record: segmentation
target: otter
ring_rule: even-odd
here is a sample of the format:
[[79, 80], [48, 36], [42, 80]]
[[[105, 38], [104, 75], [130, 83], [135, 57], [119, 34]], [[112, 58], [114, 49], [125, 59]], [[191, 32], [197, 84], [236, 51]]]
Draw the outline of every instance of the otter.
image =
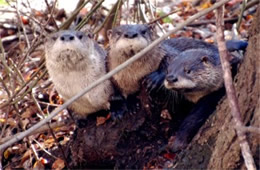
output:
[[[107, 34], [109, 39], [108, 69], [111, 70], [118, 66], [137, 53], [149, 45], [156, 37], [155, 33], [152, 26], [145, 25], [141, 24], [134, 25], [122, 25], [111, 30], [108, 30]], [[140, 82], [145, 76], [154, 71], [158, 68], [161, 61], [164, 58], [166, 51], [159, 45], [146, 54], [141, 58], [128, 66], [117, 74], [113, 76], [113, 81], [120, 90], [123, 96], [126, 97], [137, 92], [140, 88]]]
[[[169, 59], [174, 59], [181, 52], [189, 49], [208, 48], [215, 48], [214, 45], [198, 40], [190, 38], [170, 38], [172, 39], [165, 40], [150, 51], [146, 53], [143, 57], [131, 64], [125, 69], [113, 76], [112, 81], [119, 89], [125, 98], [130, 98], [127, 103], [131, 103], [134, 95], [140, 90], [140, 86], [144, 85], [149, 94], [152, 98], [153, 101], [158, 101], [164, 105], [168, 102], [168, 97], [165, 98], [170, 92], [175, 99], [168, 105], [174, 105], [173, 109], [174, 113], [178, 110], [177, 105], [179, 98], [182, 98], [182, 94], [177, 91], [173, 92], [165, 88], [161, 88], [166, 75]], [[134, 25], [123, 25], [116, 27], [111, 30], [108, 30], [107, 35], [109, 39], [109, 43], [107, 67], [109, 71], [113, 69], [149, 45], [157, 36], [152, 25], [140, 24], [136, 24]], [[231, 46], [232, 46], [232, 43], [227, 43]], [[157, 90], [159, 86], [161, 90]], [[162, 97], [158, 97], [159, 93]], [[163, 99], [165, 101], [159, 101]]]
[[[170, 148], [173, 152], [177, 152], [186, 147], [196, 133], [206, 120], [208, 116], [212, 114], [216, 108], [218, 102], [225, 94], [224, 82], [222, 68], [218, 51], [217, 47], [213, 45], [209, 45], [209, 48], [188, 49], [182, 52], [174, 59], [169, 60], [167, 71], [164, 82], [164, 87], [170, 90], [177, 91], [181, 93], [185, 98], [194, 104], [188, 114], [184, 119], [180, 125], [177, 131], [175, 140], [173, 144]], [[231, 44], [229, 40], [226, 44], [229, 51], [240, 50], [240, 49], [244, 50], [247, 45], [247, 43], [243, 41], [233, 41]], [[237, 66], [241, 60], [231, 55], [231, 59], [230, 62], [232, 66], [232, 73], [235, 74]]]
[[[135, 93], [140, 90], [140, 83], [142, 83], [152, 99], [152, 102], [156, 101], [156, 107], [162, 108], [166, 107], [177, 119], [181, 119], [174, 146], [172, 147], [172, 151], [178, 151], [186, 146], [190, 140], [205, 121], [210, 114], [215, 110], [217, 103], [225, 93], [223, 86], [222, 71], [218, 54], [218, 50], [216, 46], [203, 41], [190, 38], [172, 38], [163, 41], [140, 59], [129, 66], [118, 74], [113, 77], [113, 80], [125, 97]], [[108, 31], [109, 43], [110, 45], [108, 61], [108, 66], [109, 70], [114, 68], [150, 44], [156, 37], [152, 26], [136, 24], [138, 25], [123, 25]], [[192, 82], [187, 80], [185, 84], [193, 85], [193, 89], [175, 89], [171, 88], [172, 82], [170, 82], [171, 78], [175, 81], [175, 78], [170, 74], [173, 69], [179, 66], [180, 71], [184, 69], [184, 65], [181, 65], [178, 59], [189, 63], [200, 68], [204, 69], [201, 73], [207, 74], [214, 76], [211, 82], [207, 82], [208, 79], [203, 79], [203, 75], [196, 81]], [[230, 40], [226, 44], [229, 51], [240, 50], [244, 50], [247, 46], [247, 42]], [[201, 89], [194, 86], [197, 82], [199, 85], [199, 80], [205, 82], [201, 84]], [[194, 70], [187, 70], [189, 73]], [[193, 60], [193, 55], [197, 56]], [[166, 74], [168, 80], [165, 80]], [[201, 57], [201, 60], [196, 60]], [[200, 62], [204, 63], [206, 67]], [[195, 76], [193, 80], [197, 78]]]
[[[66, 30], [68, 31], [60, 31], [51, 35], [47, 39], [45, 43], [46, 65], [50, 78], [51, 78], [55, 88], [58, 92], [63, 97], [65, 101], [77, 94], [94, 81], [106, 74], [106, 51], [99, 46], [92, 38], [91, 34], [86, 34], [82, 32], [78, 31]], [[113, 95], [114, 91], [112, 84], [108, 79], [90, 91], [83, 96], [79, 99], [73, 102], [69, 107], [72, 110], [77, 113], [80, 118], [84, 118], [90, 114], [94, 113], [101, 110], [105, 110], [109, 109], [109, 100], [111, 95]]]
[[[158, 90], [159, 89], [157, 88], [162, 86], [166, 76], [168, 67], [170, 60], [174, 61], [180, 53], [186, 51], [186, 50], [199, 49], [211, 49], [208, 51], [213, 51], [217, 53], [218, 53], [218, 51], [217, 47], [213, 44], [207, 43], [201, 40], [190, 38], [182, 37], [180, 38], [172, 38], [162, 41], [162, 45], [161, 46], [166, 50], [166, 54], [159, 67], [156, 71], [146, 76], [147, 77], [143, 80], [146, 84], [148, 91]], [[226, 43], [227, 48], [229, 52], [238, 51], [240, 50], [244, 52], [247, 46], [247, 42], [246, 41], [236, 40], [228, 40]]]
[[[126, 67], [127, 68], [114, 75], [112, 79], [114, 83], [120, 90], [122, 94], [126, 97], [139, 91], [140, 87], [140, 82], [149, 74], [158, 70], [162, 70], [165, 71], [168, 64], [168, 58], [175, 58], [179, 53], [188, 49], [203, 48], [211, 48], [213, 45], [197, 40], [189, 38], [174, 38], [165, 40], [150, 51], [146, 53], [143, 57]], [[145, 48], [155, 40], [157, 36], [152, 25], [140, 24], [133, 25], [123, 25], [116, 27], [111, 30], [108, 30], [107, 35], [109, 39], [109, 43], [108, 56], [107, 66], [109, 71], [121, 64], [134, 55]], [[147, 88], [153, 88], [149, 86], [156, 85], [161, 80], [162, 82], [163, 78], [161, 77], [157, 77], [155, 78], [150, 78], [146, 79], [146, 80], [148, 84]], [[153, 82], [154, 81], [157, 81], [157, 83]], [[151, 80], [152, 82], [148, 82]]]
[[217, 90], [222, 87], [223, 83], [222, 69], [217, 50], [214, 48], [209, 49], [193, 49], [187, 50], [183, 52], [173, 61], [169, 62], [168, 73], [165, 79], [164, 84], [167, 89], [172, 89], [176, 90], [181, 91], [185, 98], [194, 103], [195, 103], [201, 98], [212, 92]]

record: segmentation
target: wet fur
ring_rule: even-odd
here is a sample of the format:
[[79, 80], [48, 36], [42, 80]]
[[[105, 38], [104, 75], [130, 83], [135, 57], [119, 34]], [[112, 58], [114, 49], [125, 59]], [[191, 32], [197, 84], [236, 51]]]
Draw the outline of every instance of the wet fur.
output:
[[[216, 107], [218, 102], [225, 94], [225, 89], [223, 86], [223, 74], [219, 56], [218, 52], [216, 47], [201, 41], [198, 43], [199, 40], [194, 40], [195, 44], [192, 42], [189, 44], [184, 43], [184, 44], [194, 48], [188, 49], [184, 47], [180, 49], [185, 50], [176, 57], [168, 60], [167, 74], [165, 75], [165, 79], [164, 83], [165, 87], [170, 90], [177, 91], [183, 94], [185, 98], [194, 103], [190, 110], [188, 114], [183, 120], [178, 129], [176, 133], [176, 137], [174, 143], [168, 148], [174, 152], [177, 152], [186, 147], [196, 133], [206, 120], [214, 111]], [[232, 67], [232, 72], [235, 76], [237, 65], [241, 62], [237, 58], [231, 61]], [[231, 52], [237, 47], [241, 46], [236, 44], [235, 45], [229, 44], [228, 48], [232, 47]], [[236, 43], [242, 43], [243, 49], [245, 43], [237, 41]], [[196, 44], [198, 44], [198, 48], [196, 48]], [[180, 45], [181, 43], [184, 41], [180, 41]], [[203, 47], [203, 42], [205, 45]]]
[[[150, 44], [155, 38], [153, 31], [149, 27], [145, 25], [124, 25], [113, 29], [109, 35], [109, 41], [110, 45], [108, 61], [108, 66], [109, 70], [111, 70], [118, 66]], [[159, 65], [165, 54], [165, 52], [160, 46], [154, 47], [154, 49], [147, 53], [141, 58], [128, 66], [123, 70], [112, 77], [115, 83], [120, 89], [122, 93], [125, 97], [136, 92], [140, 89], [140, 80], [150, 73], [156, 70], [159, 66]], [[123, 35], [134, 32], [139, 35], [134, 38], [128, 38]], [[145, 29], [146, 33], [142, 34]]]
[[[210, 93], [219, 89], [223, 86], [223, 79], [222, 70], [219, 59], [218, 53], [213, 52], [208, 49], [190, 49], [192, 50], [187, 50], [183, 52], [175, 59], [169, 62], [170, 67], [168, 69], [168, 73], [164, 83], [166, 88], [176, 90], [182, 91], [186, 98], [194, 103], [196, 103], [201, 97], [205, 96]], [[167, 78], [172, 75], [179, 80], [175, 82], [172, 82]], [[185, 73], [188, 69], [191, 73]]]
[[[59, 94], [61, 94], [65, 101], [77, 94], [89, 85], [102, 76], [106, 73], [105, 61], [106, 55], [105, 51], [100, 47], [91, 38], [84, 34], [80, 32], [74, 31], [61, 31], [50, 36], [47, 40], [45, 44], [46, 61], [46, 65], [47, 69], [55, 87]], [[96, 87], [74, 102], [68, 107], [70, 108], [79, 114], [84, 117], [90, 114], [103, 109], [108, 109], [109, 105], [108, 101], [110, 96], [113, 94], [113, 90], [112, 85], [110, 81], [105, 81], [105, 82]], [[60, 41], [60, 36], [64, 34], [73, 34], [76, 38], [72, 41], [66, 42]], [[79, 34], [84, 37], [81, 39], [77, 38]]]

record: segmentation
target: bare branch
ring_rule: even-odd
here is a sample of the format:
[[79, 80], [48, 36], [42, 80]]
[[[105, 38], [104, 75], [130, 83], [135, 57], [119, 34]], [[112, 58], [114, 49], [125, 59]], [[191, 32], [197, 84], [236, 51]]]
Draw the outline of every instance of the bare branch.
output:
[[[53, 129], [60, 128], [64, 126], [69, 126], [73, 124], [75, 124], [73, 123], [75, 122], [70, 119], [68, 119], [68, 120], [60, 122], [50, 123], [48, 126], [47, 124], [42, 126], [34, 131], [33, 132], [32, 134], [36, 134], [45, 132], [47, 131], [51, 128]], [[16, 137], [14, 136], [20, 135], [18, 134], [17, 134], [13, 136], [10, 136], [3, 138], [0, 139], [0, 144], [2, 144], [9, 141], [11, 139]]]
[[80, 30], [89, 20], [90, 18], [97, 9], [99, 9], [99, 8], [102, 4], [104, 1], [105, 0], [100, 0], [102, 1], [98, 2], [98, 4], [93, 7], [92, 8], [92, 9], [82, 20], [76, 27], [76, 30]]
[[168, 13], [157, 18], [149, 22], [148, 24], [152, 24], [164, 18], [168, 17], [168, 16], [178, 12], [181, 10], [179, 9], [175, 10], [174, 10], [169, 13]]
[[132, 63], [140, 58], [146, 53], [156, 46], [157, 45], [163, 40], [165, 39], [173, 33], [174, 33], [195, 20], [219, 7], [224, 4], [228, 2], [230, 0], [223, 0], [217, 3], [216, 3], [212, 6], [194, 15], [185, 21], [181, 24], [177, 25], [176, 28], [166, 33], [166, 34], [152, 42], [151, 44], [141, 51], [123, 63], [94, 82], [87, 87], [82, 91], [76, 95], [65, 102], [62, 106], [58, 108], [54, 111], [45, 119], [36, 124], [29, 129], [16, 135], [15, 137], [11, 139], [7, 142], [1, 145], [0, 146], [0, 151], [4, 150], [4, 149], [18, 141], [31, 134], [33, 131], [47, 123], [49, 121], [61, 111], [66, 108], [73, 102], [81, 97], [86, 93], [104, 81], [112, 77], [112, 76], [120, 71]]
[[84, 2], [80, 1], [79, 2], [79, 3], [76, 8], [68, 19], [60, 26], [60, 30], [68, 29], [71, 24], [78, 14], [82, 8], [86, 6], [87, 2], [88, 4], [90, 0]]
[[259, 134], [260, 136], [260, 128], [256, 127], [254, 127], [248, 126], [250, 127], [244, 126], [238, 126], [237, 128], [241, 130], [241, 131], [255, 133], [255, 134]]
[[244, 12], [246, 8], [247, 2], [248, 4], [247, 0], [243, 0], [243, 1], [240, 14], [238, 19], [237, 26], [236, 28], [239, 33], [239, 30], [243, 17]]
[[[243, 126], [241, 116], [240, 110], [238, 105], [238, 101], [232, 79], [230, 67], [230, 62], [229, 64], [228, 58], [227, 51], [224, 39], [224, 34], [223, 30], [224, 26], [223, 18], [224, 14], [224, 6], [223, 6], [219, 8], [218, 8], [216, 13], [217, 35], [216, 33], [217, 37], [218, 48], [222, 65], [224, 82], [229, 102], [229, 105], [231, 109], [231, 113], [233, 117], [236, 126]], [[251, 170], [255, 170], [256, 168], [248, 142], [247, 143], [245, 132], [240, 130], [239, 128], [236, 128], [237, 135], [239, 140], [242, 153], [247, 169]]]

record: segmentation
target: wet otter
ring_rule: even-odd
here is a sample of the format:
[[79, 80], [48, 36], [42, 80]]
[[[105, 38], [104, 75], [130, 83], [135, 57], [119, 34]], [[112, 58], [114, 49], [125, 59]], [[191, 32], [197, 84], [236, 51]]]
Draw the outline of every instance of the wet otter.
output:
[[[64, 99], [67, 100], [78, 93], [83, 89], [106, 73], [106, 68], [105, 64], [106, 56], [106, 52], [92, 39], [90, 34], [85, 34], [81, 32], [77, 31], [60, 31], [52, 35], [47, 39], [45, 44], [46, 60], [46, 65], [49, 74], [53, 82], [55, 87], [59, 94], [61, 94]], [[83, 117], [100, 110], [109, 108], [109, 98], [113, 93], [113, 89], [112, 85], [110, 81], [106, 81], [101, 84], [93, 89], [82, 97], [71, 104], [70, 108], [77, 113]]]
[[[122, 25], [113, 29], [108, 31], [109, 44], [110, 46], [108, 58], [108, 69], [111, 70], [118, 66], [137, 53], [146, 47], [154, 40], [156, 36], [151, 26], [145, 25], [140, 25]], [[165, 50], [160, 46], [158, 46], [146, 54], [141, 58], [130, 65], [120, 72], [113, 76], [113, 81], [121, 91], [124, 96], [126, 97], [137, 92], [140, 88], [140, 80], [145, 76], [150, 73], [154, 71], [158, 68], [161, 61], [165, 55]]]
[[[162, 71], [166, 71], [168, 63], [168, 58], [175, 58], [179, 53], [188, 49], [207, 48], [211, 48], [213, 45], [206, 43], [202, 41], [196, 40], [189, 38], [177, 38], [163, 41], [163, 42], [144, 55], [144, 56], [130, 65], [125, 69], [113, 76], [113, 81], [120, 90], [125, 97], [132, 94], [136, 93], [140, 88], [140, 82], [144, 77], [157, 70]], [[109, 30], [107, 34], [109, 39], [109, 52], [107, 65], [109, 70], [113, 69], [124, 62], [131, 57], [146, 47], [157, 37], [155, 31], [153, 30], [153, 26], [149, 26], [144, 24], [137, 24], [135, 25], [122, 25], [111, 30]], [[149, 78], [145, 80], [153, 82], [148, 82], [148, 88], [154, 88], [149, 86], [155, 85], [164, 80], [164, 77], [156, 77], [156, 75], [153, 79], [151, 74]]]
[[194, 103], [196, 103], [201, 97], [205, 96], [210, 93], [217, 90], [222, 87], [223, 83], [222, 69], [219, 58], [218, 53], [214, 47], [210, 49], [195, 49], [187, 50], [183, 52], [173, 61], [169, 62], [168, 73], [165, 79], [164, 84], [167, 89], [172, 89], [176, 90], [181, 91], [188, 100]]
[[[183, 95], [176, 91], [173, 93], [165, 88], [161, 88], [163, 84], [169, 63], [168, 59], [169, 60], [175, 59], [177, 55], [183, 51], [190, 49], [209, 48], [217, 48], [213, 45], [199, 40], [188, 38], [175, 38], [171, 39], [165, 40], [160, 44], [147, 53], [140, 59], [136, 61], [130, 65], [125, 69], [113, 76], [112, 80], [114, 83], [120, 90], [125, 97], [130, 98], [132, 95], [140, 90], [140, 84], [142, 81], [145, 87], [152, 97], [154, 101], [156, 100], [163, 105], [168, 102], [167, 94], [172, 93], [175, 99], [168, 104], [170, 105], [174, 105], [173, 109], [174, 111], [178, 110], [177, 105], [179, 99]], [[153, 26], [151, 26], [140, 24], [134, 25], [122, 25], [113, 29], [108, 31], [109, 43], [110, 47], [107, 65], [109, 70], [113, 69], [143, 49], [151, 43], [157, 36], [153, 29]], [[234, 46], [233, 43], [229, 43], [229, 46]], [[236, 47], [232, 48], [235, 49]]]
[[[168, 89], [180, 92], [182, 94], [190, 101], [194, 104], [187, 116], [180, 125], [180, 126], [176, 134], [175, 142], [170, 149], [175, 152], [185, 148], [192, 138], [203, 124], [211, 113], [214, 112], [218, 102], [225, 94], [225, 89], [223, 86], [223, 76], [221, 64], [219, 55], [217, 47], [213, 45], [210, 45], [210, 48], [206, 48], [190, 49], [184, 51], [179, 54], [175, 59], [169, 60], [167, 72], [164, 82], [164, 86]], [[234, 41], [232, 46], [230, 42], [227, 45], [228, 50], [233, 51], [234, 49], [238, 50], [243, 49], [247, 46], [247, 43], [242, 41]], [[231, 62], [233, 71], [231, 72], [236, 73], [237, 64], [241, 61], [237, 58], [233, 58]]]

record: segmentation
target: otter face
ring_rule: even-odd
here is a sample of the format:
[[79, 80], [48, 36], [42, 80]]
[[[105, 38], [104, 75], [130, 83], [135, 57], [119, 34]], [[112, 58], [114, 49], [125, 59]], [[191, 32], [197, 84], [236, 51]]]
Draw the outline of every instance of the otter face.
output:
[[183, 92], [186, 94], [196, 95], [196, 93], [200, 97], [205, 95], [220, 88], [223, 82], [221, 65], [219, 63], [219, 59], [218, 54], [214, 54], [210, 52], [206, 49], [194, 49], [188, 50], [183, 52], [176, 57], [176, 59], [169, 61], [168, 72], [165, 79], [164, 84], [166, 88], [178, 90]]
[[112, 51], [116, 51], [123, 54], [126, 56], [130, 57], [137, 53], [143, 49], [150, 44], [153, 40], [154, 33], [151, 26], [145, 25], [140, 25], [136, 24], [138, 25], [123, 25], [115, 28], [111, 30], [108, 30], [107, 34], [109, 39], [110, 49]]
[[83, 63], [83, 60], [89, 60], [83, 56], [87, 56], [91, 57], [93, 55], [85, 55], [88, 54], [92, 54], [93, 45], [93, 41], [90, 38], [92, 37], [89, 35], [87, 35], [82, 32], [76, 31], [61, 31], [51, 35], [51, 36], [47, 38], [45, 44], [46, 59], [48, 62], [48, 60], [52, 61], [69, 68], [69, 69], [73, 69], [76, 65]]

